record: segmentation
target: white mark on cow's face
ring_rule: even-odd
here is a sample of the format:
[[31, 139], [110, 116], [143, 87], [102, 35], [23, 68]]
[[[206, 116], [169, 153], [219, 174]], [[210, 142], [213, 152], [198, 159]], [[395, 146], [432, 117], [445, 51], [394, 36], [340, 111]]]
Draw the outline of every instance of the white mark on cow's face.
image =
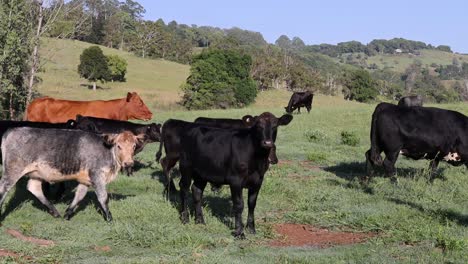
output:
[[454, 152], [456, 153], [449, 152], [443, 159], [443, 160], [448, 161], [459, 161], [461, 160], [461, 156], [458, 153]]

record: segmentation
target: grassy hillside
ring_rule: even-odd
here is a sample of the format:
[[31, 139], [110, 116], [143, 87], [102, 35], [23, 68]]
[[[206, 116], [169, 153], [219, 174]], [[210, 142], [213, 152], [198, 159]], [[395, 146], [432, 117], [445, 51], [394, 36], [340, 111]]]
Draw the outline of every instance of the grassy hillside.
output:
[[102, 88], [95, 92], [89, 89], [87, 80], [80, 78], [77, 72], [77, 67], [79, 63], [79, 57], [83, 50], [93, 44], [83, 42], [70, 40], [42, 39], [42, 46], [41, 53], [44, 64], [44, 71], [39, 75], [43, 80], [38, 89], [41, 94], [64, 99], [77, 100], [110, 99], [122, 97], [126, 95], [127, 91], [136, 91], [141, 95], [148, 106], [153, 109], [170, 108], [175, 107], [174, 103], [180, 100], [180, 86], [185, 80], [189, 73], [189, 66], [163, 60], [153, 60], [140, 58], [130, 53], [107, 48], [101, 46], [105, 54], [116, 54], [126, 59], [128, 63], [127, 73], [126, 77], [127, 81], [122, 83], [119, 82], [99, 84]]
[[382, 55], [378, 55], [367, 58], [367, 64], [370, 65], [374, 63], [378, 65], [379, 69], [383, 69], [385, 67], [389, 67], [398, 72], [404, 72], [406, 68], [417, 60], [421, 61], [422, 65], [429, 65], [429, 66], [433, 63], [437, 64], [446, 65], [452, 64], [453, 58], [457, 58], [460, 64], [464, 62], [468, 62], [468, 55], [464, 55], [446, 52], [435, 50], [421, 50], [419, 56], [406, 54]]

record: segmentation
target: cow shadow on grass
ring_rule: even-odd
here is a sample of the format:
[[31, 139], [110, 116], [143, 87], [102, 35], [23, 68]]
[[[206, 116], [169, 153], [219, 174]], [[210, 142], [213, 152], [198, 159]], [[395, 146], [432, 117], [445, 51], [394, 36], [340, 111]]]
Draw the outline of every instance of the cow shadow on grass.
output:
[[[203, 197], [204, 203], [210, 210], [213, 216], [217, 218], [221, 222], [230, 228], [234, 228], [233, 216], [232, 211], [232, 203], [230, 197], [220, 196], [217, 194], [212, 194], [206, 195], [207, 190], [205, 188], [205, 194]], [[247, 205], [244, 209], [243, 215], [245, 215], [247, 211], [246, 209]]]
[[397, 198], [388, 198], [387, 200], [395, 203], [399, 205], [405, 205], [407, 206], [434, 217], [442, 224], [446, 224], [446, 219], [450, 220], [462, 226], [468, 226], [468, 215], [464, 215], [460, 213], [450, 209], [435, 209], [425, 208], [421, 205], [413, 202], [407, 201], [402, 200]]
[[154, 162], [150, 161], [145, 163], [140, 161], [141, 160], [134, 159], [134, 164], [132, 168], [132, 172], [137, 172], [142, 169], [149, 168], [151, 168], [153, 166]]
[[[27, 190], [27, 178], [23, 178], [18, 181], [15, 187], [8, 195], [10, 197], [9, 201], [4, 203], [4, 210], [0, 216], [0, 223], [12, 212], [21, 207], [21, 205], [27, 202], [32, 201], [33, 207], [37, 209], [42, 211], [47, 212], [47, 208], [40, 202], [38, 201], [36, 197]], [[88, 191], [85, 197], [79, 204], [74, 214], [75, 215], [81, 211], [82, 211], [92, 204], [98, 212], [102, 212], [100, 206], [94, 191]], [[59, 199], [58, 199], [60, 203], [65, 203], [67, 206], [71, 203], [74, 197], [74, 189], [77, 185], [77, 183], [67, 182], [65, 189], [65, 195]], [[108, 193], [110, 200], [122, 200], [135, 195], [125, 195], [114, 193]], [[55, 206], [58, 200], [50, 199], [51, 193], [45, 195]], [[60, 212], [62, 217], [65, 212]]]
[[[341, 178], [351, 181], [362, 178], [368, 176], [366, 169], [366, 162], [342, 162], [336, 165], [325, 167], [324, 170], [328, 172], [332, 173]], [[429, 173], [426, 169], [411, 167], [396, 167], [396, 173], [397, 177], [414, 179], [423, 176], [429, 178]], [[373, 166], [373, 177], [386, 177], [384, 170], [382, 166]], [[439, 178], [444, 178], [440, 175], [442, 175], [444, 171], [444, 168], [439, 168], [436, 172], [435, 176]]]

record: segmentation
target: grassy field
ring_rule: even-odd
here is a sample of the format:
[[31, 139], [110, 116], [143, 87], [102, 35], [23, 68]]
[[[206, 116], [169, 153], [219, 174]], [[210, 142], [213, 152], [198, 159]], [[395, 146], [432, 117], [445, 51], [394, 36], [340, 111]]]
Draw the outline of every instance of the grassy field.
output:
[[452, 64], [454, 58], [458, 58], [457, 59], [461, 65], [464, 62], [468, 62], [468, 55], [464, 55], [451, 53], [435, 50], [421, 50], [419, 56], [411, 55], [410, 54], [378, 55], [370, 57], [367, 60], [368, 66], [374, 63], [378, 65], [379, 69], [382, 69], [386, 67], [389, 67], [398, 72], [403, 72], [407, 69], [409, 65], [413, 63], [417, 60], [421, 62], [423, 66], [429, 66], [433, 63], [443, 65], [448, 65]]
[[170, 109], [179, 108], [176, 104], [180, 99], [180, 86], [185, 80], [189, 73], [189, 66], [162, 60], [153, 60], [140, 58], [130, 53], [108, 48], [101, 46], [105, 55], [116, 54], [126, 59], [128, 63], [126, 79], [126, 82], [110, 82], [102, 84], [97, 83], [102, 89], [94, 91], [88, 87], [90, 84], [87, 80], [80, 78], [77, 69], [79, 62], [79, 57], [83, 50], [93, 44], [71, 40], [62, 40], [42, 38], [41, 54], [43, 58], [43, 70], [39, 76], [42, 80], [38, 88], [39, 93], [53, 97], [74, 100], [93, 100], [100, 99], [105, 100], [125, 97], [128, 91], [134, 91], [138, 92], [149, 107], [153, 109]]
[[[133, 177], [121, 175], [107, 187], [111, 197], [110, 206], [114, 219], [113, 223], [106, 223], [96, 209], [96, 198], [93, 192], [89, 192], [76, 215], [69, 221], [52, 218], [27, 190], [24, 179], [10, 192], [0, 218], [0, 249], [16, 252], [22, 258], [0, 257], [0, 263], [19, 262], [48, 263], [340, 263], [468, 263], [468, 181], [465, 168], [441, 164], [439, 172], [441, 178], [429, 184], [425, 172], [428, 161], [411, 161], [401, 157], [397, 164], [400, 181], [398, 185], [391, 184], [389, 179], [380, 176], [373, 179], [367, 187], [359, 184], [359, 177], [364, 175], [364, 153], [369, 147], [369, 123], [374, 105], [349, 102], [336, 97], [318, 95], [314, 99], [313, 109], [310, 114], [295, 115], [290, 125], [279, 129], [277, 144], [279, 164], [271, 166], [265, 177], [258, 201], [256, 213], [257, 235], [246, 234], [247, 240], [235, 240], [230, 233], [233, 227], [229, 189], [225, 186], [219, 194], [212, 193], [208, 187], [205, 191], [204, 210], [207, 225], [181, 224], [176, 206], [177, 196], [169, 203], [163, 198], [162, 169], [153, 159], [159, 144], [150, 144], [135, 158], [140, 162]], [[104, 89], [93, 92], [80, 84], [86, 84], [75, 71], [79, 55], [88, 44], [76, 41], [46, 40], [42, 52], [52, 54], [42, 73], [43, 82], [38, 90], [44, 95], [77, 100], [120, 98], [130, 90], [139, 92], [154, 114], [153, 121], [161, 123], [170, 118], [192, 120], [199, 116], [239, 118], [244, 115], [270, 111], [279, 117], [291, 94], [283, 91], [261, 92], [252, 108], [231, 110], [183, 111], [175, 103], [179, 97], [179, 87], [188, 74], [188, 66], [164, 61], [145, 60], [119, 51], [104, 49], [105, 54], [118, 53], [129, 61], [128, 83], [104, 83]], [[273, 227], [279, 223], [307, 224], [333, 231], [370, 232], [376, 235], [363, 243], [325, 248], [315, 247], [271, 247], [270, 241], [281, 239]], [[25, 235], [54, 241], [55, 245], [45, 247], [22, 241], [7, 234], [8, 229], [18, 230]], [[356, 146], [344, 145], [341, 140], [341, 132], [353, 133], [359, 141]], [[69, 192], [65, 198], [54, 203], [62, 214], [73, 196]], [[468, 104], [438, 106], [458, 110], [468, 115]]]
[[[72, 221], [52, 218], [26, 190], [24, 181], [18, 184], [16, 190], [11, 192], [4, 207], [0, 239], [0, 249], [7, 249], [32, 258], [28, 261], [39, 263], [177, 263], [189, 262], [210, 263], [446, 263], [468, 263], [468, 181], [465, 168], [442, 164], [439, 172], [445, 179], [438, 179], [432, 184], [428, 183], [424, 171], [428, 163], [424, 161], [415, 162], [401, 158], [397, 164], [400, 183], [394, 186], [387, 178], [377, 177], [367, 186], [360, 186], [358, 178], [364, 174], [364, 153], [369, 147], [369, 120], [374, 106], [343, 101], [333, 97], [317, 96], [314, 100], [314, 108], [310, 114], [295, 115], [291, 125], [280, 128], [277, 143], [280, 163], [269, 168], [258, 200], [256, 213], [257, 235], [247, 235], [247, 240], [235, 240], [230, 234], [233, 227], [229, 190], [225, 186], [220, 194], [215, 194], [206, 188], [204, 207], [206, 225], [180, 224], [178, 211], [173, 203], [164, 200], [161, 167], [153, 160], [158, 144], [149, 145], [137, 158], [141, 163], [133, 177], [122, 175], [107, 187], [111, 195], [110, 207], [115, 222], [108, 224], [96, 210], [95, 194], [90, 192]], [[377, 235], [364, 243], [326, 248], [310, 247], [293, 247], [277, 248], [269, 246], [270, 240], [279, 239], [273, 228], [277, 223], [293, 223], [308, 224], [333, 230], [343, 230], [355, 232], [372, 232]], [[192, 120], [199, 116], [224, 117], [240, 117], [245, 114], [257, 114], [267, 110], [281, 116], [286, 93], [261, 93], [256, 105], [251, 108], [232, 110], [155, 112], [155, 121], [162, 122], [169, 118]], [[19, 230], [26, 235], [55, 241], [55, 246], [43, 247], [21, 241], [6, 234], [7, 229]], [[356, 147], [341, 144], [340, 135], [342, 131], [353, 132], [360, 140]], [[69, 194], [56, 204], [61, 213], [73, 197]], [[441, 105], [468, 114], [468, 105]], [[17, 261], [13, 258], [0, 258], [0, 262]]]

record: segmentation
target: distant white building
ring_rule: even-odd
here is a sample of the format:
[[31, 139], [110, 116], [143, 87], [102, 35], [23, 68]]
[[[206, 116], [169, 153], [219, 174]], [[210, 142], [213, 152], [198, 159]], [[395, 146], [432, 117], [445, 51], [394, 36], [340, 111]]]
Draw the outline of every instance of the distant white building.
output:
[[402, 53], [402, 50], [400, 49], [395, 49], [395, 53]]

